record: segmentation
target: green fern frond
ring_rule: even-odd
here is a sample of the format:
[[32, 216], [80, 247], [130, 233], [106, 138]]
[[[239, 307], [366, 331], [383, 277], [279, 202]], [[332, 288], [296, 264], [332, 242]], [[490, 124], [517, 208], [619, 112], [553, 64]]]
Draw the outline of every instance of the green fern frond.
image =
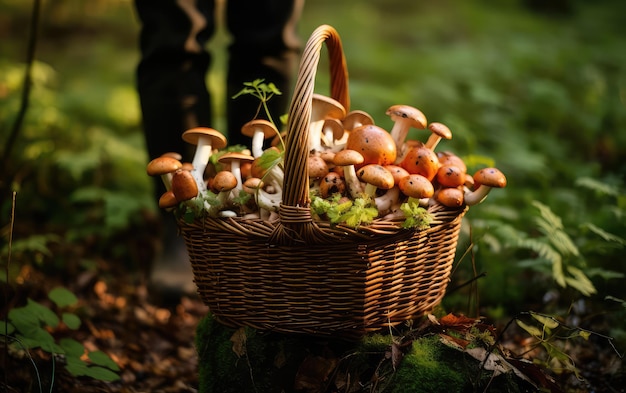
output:
[[536, 200], [532, 201], [532, 205], [539, 210], [540, 215], [537, 219], [537, 223], [539, 224], [541, 228], [545, 228], [549, 232], [550, 229], [564, 229], [563, 224], [561, 218], [554, 213], [548, 206]]
[[571, 276], [564, 277], [568, 285], [576, 289], [586, 296], [589, 296], [593, 294], [598, 293], [594, 285], [584, 273], [582, 270], [577, 268], [573, 266], [567, 266], [567, 271]]
[[545, 259], [553, 264], [560, 263], [562, 258], [560, 254], [549, 244], [542, 239], [526, 238], [524, 239], [519, 239], [516, 244], [517, 247], [527, 249], [533, 251], [538, 254], [541, 258]]
[[599, 236], [604, 240], [608, 242], [615, 243], [621, 246], [626, 246], [626, 239], [623, 238], [608, 232], [602, 229], [591, 223], [584, 223], [583, 227], [588, 229], [592, 232]]
[[583, 177], [576, 180], [575, 185], [581, 187], [586, 188], [590, 190], [594, 191], [600, 194], [605, 195], [616, 197], [620, 196], [620, 190], [616, 187], [605, 183], [593, 178], [587, 177]]

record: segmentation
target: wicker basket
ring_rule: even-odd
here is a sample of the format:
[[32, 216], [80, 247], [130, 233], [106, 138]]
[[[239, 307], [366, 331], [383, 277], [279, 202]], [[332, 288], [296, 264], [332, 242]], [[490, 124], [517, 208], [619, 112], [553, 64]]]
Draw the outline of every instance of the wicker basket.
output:
[[306, 164], [308, 155], [308, 133], [315, 76], [323, 43], [327, 46], [330, 66], [330, 95], [348, 109], [349, 103], [346, 65], [339, 36], [334, 28], [323, 24], [314, 31], [304, 48], [290, 110], [284, 162], [285, 179], [278, 220], [270, 221], [235, 218], [203, 218], [191, 223], [180, 221], [179, 226], [189, 252], [195, 279], [201, 298], [220, 322], [230, 326], [247, 326], [263, 330], [284, 333], [297, 333], [353, 339], [421, 316], [440, 302], [445, 292], [453, 263], [462, 218], [468, 208], [450, 209], [436, 204], [428, 209], [435, 219], [430, 228], [422, 231], [402, 229], [399, 222], [377, 219], [372, 224], [355, 229], [313, 220], [309, 206], [309, 183]]

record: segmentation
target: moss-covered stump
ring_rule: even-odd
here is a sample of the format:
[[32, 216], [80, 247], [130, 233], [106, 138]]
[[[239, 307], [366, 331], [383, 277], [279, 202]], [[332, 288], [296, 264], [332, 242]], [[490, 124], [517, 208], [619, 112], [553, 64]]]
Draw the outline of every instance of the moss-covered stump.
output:
[[[373, 334], [356, 343], [308, 336], [296, 336], [266, 333], [249, 328], [234, 329], [221, 325], [209, 314], [198, 326], [196, 340], [199, 357], [200, 393], [225, 393], [338, 392], [484, 392], [530, 392], [539, 390], [526, 376], [495, 352], [485, 361], [487, 342], [493, 339], [489, 331], [478, 331], [475, 326], [463, 325], [469, 334], [471, 328], [478, 339], [473, 344], [452, 327], [437, 327], [426, 320], [422, 327], [410, 330], [411, 336]], [[479, 340], [484, 340], [482, 347]]]

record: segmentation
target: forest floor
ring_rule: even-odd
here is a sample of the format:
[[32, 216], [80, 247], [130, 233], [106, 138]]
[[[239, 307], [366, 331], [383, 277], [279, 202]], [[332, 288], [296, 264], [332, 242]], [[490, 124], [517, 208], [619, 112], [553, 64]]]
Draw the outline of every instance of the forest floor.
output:
[[[82, 343], [88, 351], [101, 350], [108, 354], [120, 368], [118, 382], [106, 382], [84, 377], [73, 377], [63, 366], [63, 358], [58, 356], [53, 360], [49, 353], [36, 348], [29, 351], [0, 351], [0, 368], [5, 369], [7, 392], [31, 392], [44, 391], [69, 392], [198, 392], [198, 357], [195, 340], [197, 324], [209, 311], [196, 296], [184, 296], [170, 303], [150, 295], [146, 285], [142, 284], [139, 272], [128, 264], [89, 254], [93, 245], [75, 245], [54, 250], [56, 260], [74, 261], [93, 260], [89, 267], [69, 264], [63, 271], [37, 264], [19, 266], [17, 278], [3, 290], [9, 308], [19, 307], [29, 299], [51, 306], [46, 294], [54, 287], [65, 286], [80, 298], [76, 312], [83, 320], [80, 328], [72, 331], [60, 328], [49, 330], [58, 339], [69, 336]], [[558, 374], [546, 370], [563, 392], [624, 392], [625, 380], [624, 365], [616, 350], [601, 337], [593, 337], [589, 340], [567, 340], [564, 350], [577, 367], [579, 379], [571, 371]], [[526, 353], [525, 358], [542, 357], [541, 345], [534, 349], [530, 337], [512, 329], [510, 334], [503, 335], [502, 344], [510, 353], [521, 354]], [[146, 245], [157, 240], [137, 237], [132, 247], [142, 248], [135, 253], [146, 254]], [[600, 317], [595, 325], [600, 331], [607, 328]], [[503, 323], [493, 321], [494, 329], [503, 327]]]

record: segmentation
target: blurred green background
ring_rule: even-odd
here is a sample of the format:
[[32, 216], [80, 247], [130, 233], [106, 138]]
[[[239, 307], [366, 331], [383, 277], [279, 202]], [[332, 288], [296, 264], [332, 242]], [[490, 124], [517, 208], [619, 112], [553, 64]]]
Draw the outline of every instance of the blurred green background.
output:
[[[524, 310], [570, 313], [571, 306], [582, 299], [616, 317], [616, 330], [623, 335], [626, 220], [625, 174], [626, 168], [626, 4], [622, 1], [447, 0], [434, 2], [399, 0], [313, 0], [306, 2], [299, 29], [303, 42], [318, 24], [331, 24], [341, 35], [350, 74], [352, 109], [366, 110], [384, 129], [392, 126], [384, 111], [393, 104], [409, 104], [422, 110], [430, 121], [442, 121], [452, 129], [453, 140], [441, 142], [439, 149], [453, 151], [465, 159], [471, 172], [482, 166], [495, 165], [508, 176], [508, 188], [492, 192], [486, 202], [471, 209], [465, 221], [452, 288], [486, 272], [486, 276], [447, 295], [444, 306], [469, 313], [482, 312], [497, 319]], [[52, 245], [80, 244], [131, 266], [140, 263], [121, 237], [146, 229], [146, 218], [156, 212], [150, 180], [145, 173], [146, 160], [133, 73], [138, 60], [137, 43], [138, 25], [131, 0], [59, 0], [43, 2], [31, 99], [26, 120], [2, 174], [2, 250], [6, 253], [12, 191], [17, 191], [15, 255], [24, 263], [52, 263], [61, 269], [66, 262], [54, 254]], [[0, 144], [4, 147], [19, 107], [32, 3], [21, 0], [0, 0]], [[216, 56], [211, 74], [207, 76], [211, 91], [223, 100], [215, 100], [216, 128], [224, 129], [224, 47], [230, 38], [222, 28], [209, 45]], [[316, 86], [321, 93], [326, 93], [327, 73], [321, 63]], [[425, 135], [415, 132], [412, 137], [423, 139]]]

